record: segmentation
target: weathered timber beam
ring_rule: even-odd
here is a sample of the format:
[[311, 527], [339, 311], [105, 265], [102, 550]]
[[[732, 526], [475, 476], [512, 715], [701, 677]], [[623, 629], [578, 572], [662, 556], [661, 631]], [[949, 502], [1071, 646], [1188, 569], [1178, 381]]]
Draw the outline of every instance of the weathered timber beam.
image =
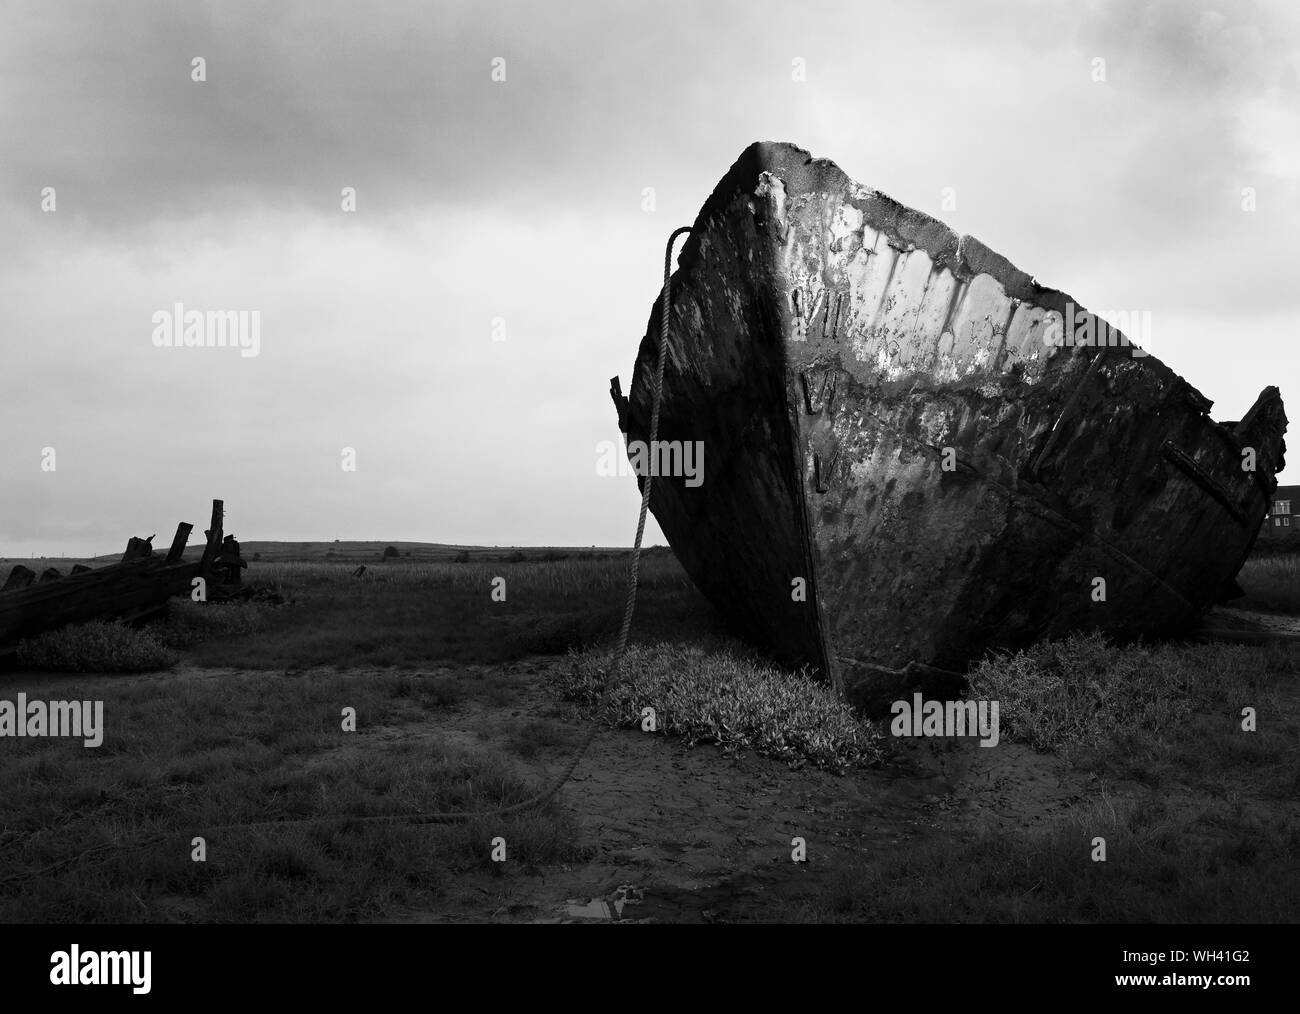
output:
[[193, 527], [190, 523], [182, 522], [178, 524], [176, 532], [166, 557], [166, 562], [173, 563], [180, 560], [187, 545], [189, 537]]
[[68, 624], [133, 614], [142, 608], [163, 604], [170, 596], [188, 593], [192, 579], [199, 571], [196, 563], [167, 566], [131, 564], [114, 566], [106, 576], [99, 571], [74, 581], [52, 582], [0, 598], [0, 643]]
[[0, 592], [4, 592], [26, 588], [35, 580], [35, 572], [20, 564], [13, 567], [4, 585], [0, 588]]
[[205, 574], [220, 552], [220, 547], [223, 540], [223, 527], [224, 505], [223, 501], [214, 499], [212, 503], [212, 512], [209, 530], [205, 530], [206, 542], [203, 554], [200, 562], [202, 570]]
[[129, 538], [128, 545], [120, 562], [124, 563], [136, 559], [152, 555], [152, 541], [154, 534], [145, 539], [134, 537]]

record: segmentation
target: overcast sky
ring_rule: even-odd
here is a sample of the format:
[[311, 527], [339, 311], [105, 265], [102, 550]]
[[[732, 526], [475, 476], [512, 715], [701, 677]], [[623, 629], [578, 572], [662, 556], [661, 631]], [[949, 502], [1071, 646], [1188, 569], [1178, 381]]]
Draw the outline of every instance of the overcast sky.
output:
[[[227, 529], [242, 539], [394, 539], [506, 545], [628, 545], [635, 530], [636, 481], [597, 475], [597, 443], [618, 437], [607, 380], [629, 374], [660, 280], [662, 245], [674, 226], [689, 224], [719, 178], [751, 140], [788, 140], [836, 162], [853, 178], [950, 223], [1090, 308], [1152, 311], [1150, 350], [1215, 401], [1215, 418], [1238, 419], [1266, 383], [1293, 393], [1300, 305], [1295, 244], [1300, 217], [1300, 9], [1295, 3], [686, 2], [432, 3], [73, 3], [7, 3], [0, 52], [0, 554], [118, 552], [131, 534], [169, 536], [179, 519], [204, 527], [211, 498], [227, 500]], [[154, 347], [155, 310], [260, 310], [260, 351]], [[355, 187], [356, 211], [342, 210], [342, 188]], [[355, 449], [356, 471], [342, 469], [343, 448]], [[1257, 211], [1242, 210], [1245, 187], [1254, 188]]]

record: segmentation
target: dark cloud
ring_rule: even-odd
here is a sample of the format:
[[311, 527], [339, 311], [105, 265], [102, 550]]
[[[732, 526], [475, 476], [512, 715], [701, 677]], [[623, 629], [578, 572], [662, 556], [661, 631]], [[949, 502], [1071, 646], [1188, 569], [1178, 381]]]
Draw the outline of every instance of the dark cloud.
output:
[[[134, 531], [143, 487], [165, 518], [223, 494], [257, 535], [579, 543], [627, 541], [636, 485], [595, 477], [595, 442], [615, 435], [606, 381], [629, 371], [658, 283], [662, 242], [673, 226], [687, 222], [740, 151], [753, 139], [790, 140], [838, 162], [852, 176], [981, 239], [1025, 269], [1094, 306], [1154, 310], [1162, 356], [1234, 416], [1287, 364], [1298, 316], [1291, 247], [1300, 212], [1296, 13], [1280, 3], [780, 3], [769, 0], [536, 3], [10, 3], [0, 44], [0, 231], [2, 403], [23, 408], [0, 447], [0, 539], [33, 541], [98, 525], [104, 540]], [[148, 344], [150, 312], [179, 300], [192, 306], [261, 308], [268, 332], [256, 362], [162, 355]], [[342, 445], [364, 446], [366, 467], [342, 485], [335, 460]], [[60, 475], [33, 472], [40, 447], [58, 443]], [[507, 318], [511, 339], [495, 347], [486, 336], [492, 316]], [[358, 188], [358, 214], [339, 213], [341, 187]], [[43, 186], [58, 187], [58, 214], [39, 212]], [[1260, 211], [1242, 213], [1239, 193], [1256, 187]], [[206, 59], [207, 82], [189, 80], [194, 56]], [[491, 81], [493, 57], [506, 59], [506, 82]], [[1106, 59], [1106, 82], [1091, 80], [1092, 58]], [[642, 188], [656, 189], [656, 211], [642, 211]], [[807, 81], [792, 80], [792, 59], [806, 60]], [[958, 194], [954, 211], [940, 207], [944, 187]], [[125, 468], [147, 487], [113, 481]]]

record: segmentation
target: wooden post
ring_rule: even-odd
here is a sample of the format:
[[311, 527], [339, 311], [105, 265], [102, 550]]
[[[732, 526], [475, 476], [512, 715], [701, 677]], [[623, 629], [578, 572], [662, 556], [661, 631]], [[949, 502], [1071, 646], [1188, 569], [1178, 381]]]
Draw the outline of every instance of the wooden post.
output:
[[225, 584], [240, 585], [242, 581], [241, 571], [246, 565], [241, 556], [239, 544], [232, 534], [223, 539], [220, 561], [225, 571]]
[[181, 559], [193, 527], [190, 523], [180, 522], [178, 526], [172, 543], [166, 557], [166, 563], [172, 563], [177, 562]]
[[223, 524], [224, 506], [223, 501], [213, 499], [210, 527], [205, 533], [207, 539], [201, 562], [201, 570], [205, 574], [219, 554], [223, 536]]

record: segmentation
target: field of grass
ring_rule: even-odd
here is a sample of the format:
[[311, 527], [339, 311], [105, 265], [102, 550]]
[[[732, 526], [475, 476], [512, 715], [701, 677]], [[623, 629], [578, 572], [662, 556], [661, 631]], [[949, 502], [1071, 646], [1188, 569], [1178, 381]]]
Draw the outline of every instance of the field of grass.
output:
[[[529, 797], [538, 787], [487, 740], [483, 743], [387, 742], [379, 731], [427, 725], [446, 709], [478, 700], [500, 709], [512, 699], [508, 682], [491, 675], [415, 679], [395, 673], [298, 678], [260, 673], [232, 677], [95, 688], [82, 683], [64, 696], [101, 696], [112, 730], [96, 751], [66, 740], [42, 740], [37, 748], [10, 753], [0, 771], [6, 818], [0, 837], [0, 920], [53, 922], [156, 921], [337, 921], [374, 917], [398, 898], [408, 904], [430, 898], [468, 869], [493, 867], [487, 845], [497, 834], [506, 837], [515, 860], [528, 867], [574, 860], [580, 853], [568, 816], [554, 807], [534, 813], [437, 828], [334, 823], [274, 830], [204, 831], [213, 825], [278, 818], [356, 816], [430, 810], [487, 809]], [[191, 861], [191, 839], [204, 833], [210, 850], [205, 863]], [[358, 733], [343, 733], [338, 716], [344, 706], [357, 709]], [[55, 876], [43, 871], [60, 862], [69, 864]], [[118, 840], [131, 847], [96, 851]]]
[[[320, 666], [421, 666], [432, 660], [502, 663], [533, 654], [561, 654], [610, 639], [622, 620], [627, 560], [572, 558], [553, 562], [408, 563], [402, 559], [372, 566], [356, 578], [351, 563], [317, 562], [260, 563], [250, 568], [249, 579], [267, 585], [290, 601], [285, 607], [267, 607], [255, 636], [208, 640], [194, 647], [192, 660], [200, 665], [268, 669]], [[643, 640], [694, 636], [712, 644], [722, 632], [718, 619], [670, 554], [653, 554], [642, 559], [635, 636]]]
[[[66, 740], [0, 740], [0, 921], [343, 921], [384, 917], [409, 906], [437, 912], [450, 896], [516, 884], [518, 876], [584, 867], [600, 842], [579, 831], [573, 802], [597, 798], [589, 782], [534, 814], [433, 827], [347, 823], [347, 817], [435, 810], [483, 810], [531, 796], [576, 747], [592, 719], [633, 732], [647, 704], [659, 714], [659, 735], [723, 748], [691, 763], [724, 783], [737, 758], [749, 753], [778, 761], [772, 775], [796, 797], [814, 769], [843, 773], [868, 798], [906, 775], [906, 752], [878, 726], [858, 722], [819, 686], [805, 685], [735, 642], [668, 553], [646, 557], [628, 662], [607, 696], [596, 688], [622, 613], [627, 557], [586, 553], [513, 561], [505, 559], [375, 560], [357, 577], [355, 560], [259, 560], [247, 574], [288, 601], [202, 605], [181, 601], [147, 635], [181, 658], [180, 668], [150, 676], [51, 676], [47, 697], [104, 699], [109, 732], [97, 750]], [[989, 659], [971, 672], [971, 695], [1001, 701], [1002, 739], [1059, 759], [1090, 790], [1048, 828], [935, 832], [903, 849], [858, 849], [803, 896], [772, 901], [763, 918], [829, 921], [1293, 921], [1300, 916], [1300, 881], [1294, 866], [1300, 817], [1300, 721], [1294, 688], [1300, 657], [1293, 646], [1170, 645], [1117, 648], [1094, 636]], [[207, 832], [209, 862], [192, 863], [190, 839], [210, 826], [270, 818], [321, 818], [318, 825]], [[507, 839], [518, 875], [490, 861], [487, 842]], [[1087, 843], [1099, 832], [1111, 843], [1108, 864], [1091, 863]], [[1257, 710], [1258, 732], [1242, 733], [1241, 708]], [[343, 732], [339, 714], [355, 707], [359, 731]], [[1242, 583], [1251, 592], [1271, 570], [1258, 567]], [[707, 808], [689, 816], [700, 827], [714, 821]], [[5, 689], [35, 691], [29, 675]]]
[[[502, 663], [531, 654], [560, 654], [604, 641], [616, 632], [622, 617], [629, 553], [606, 550], [475, 550], [461, 563], [461, 549], [432, 560], [382, 556], [383, 544], [348, 544], [350, 559], [326, 558], [327, 544], [277, 544], [276, 554], [302, 553], [311, 559], [261, 560], [250, 564], [246, 581], [288, 599], [286, 606], [228, 604], [208, 608], [173, 599], [170, 620], [157, 631], [165, 645], [190, 649], [194, 664], [262, 669], [322, 666], [420, 666], [432, 660]], [[711, 606], [699, 595], [670, 552], [651, 549], [641, 559], [636, 635], [649, 640], [672, 636], [697, 636], [714, 644], [722, 630]], [[43, 661], [76, 648], [61, 634], [47, 651], [27, 650], [28, 663], [47, 668]]]

